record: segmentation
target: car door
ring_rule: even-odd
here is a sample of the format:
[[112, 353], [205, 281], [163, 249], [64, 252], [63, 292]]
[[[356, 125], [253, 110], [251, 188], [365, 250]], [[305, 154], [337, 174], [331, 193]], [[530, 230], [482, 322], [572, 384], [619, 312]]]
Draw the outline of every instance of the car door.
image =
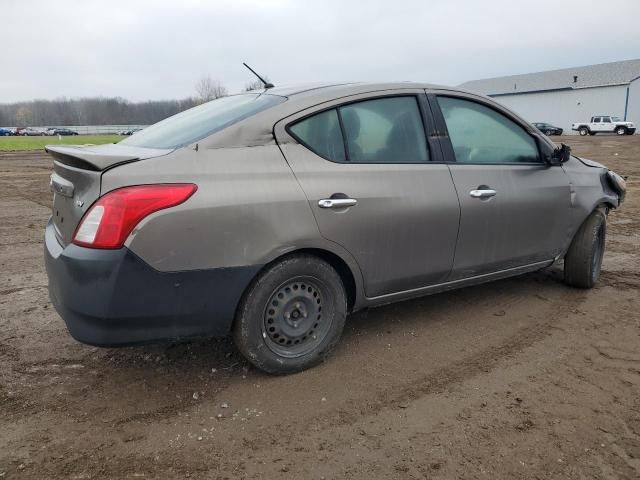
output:
[[455, 280], [548, 261], [560, 253], [570, 227], [568, 222], [571, 197], [568, 177], [561, 166], [552, 167], [542, 161], [535, 136], [527, 130], [526, 126], [500, 107], [471, 95], [455, 95], [443, 93], [430, 97], [446, 158], [450, 161], [450, 171], [459, 196], [461, 208], [460, 227], [454, 262], [450, 279]]
[[370, 298], [442, 282], [449, 274], [452, 266], [459, 219], [459, 206], [457, 196], [447, 165], [443, 163], [438, 141], [434, 136], [432, 122], [423, 91], [408, 90], [382, 95], [359, 95], [306, 110], [277, 124], [275, 130], [278, 142], [307, 197], [322, 236], [343, 246], [355, 258], [362, 272], [366, 296]]
[[592, 122], [590, 126], [590, 130], [593, 132], [599, 132], [603, 131], [603, 127], [602, 118], [600, 117], [594, 117]]
[[610, 117], [602, 117], [602, 131], [609, 132], [613, 132], [615, 128], [615, 124], [612, 122]]

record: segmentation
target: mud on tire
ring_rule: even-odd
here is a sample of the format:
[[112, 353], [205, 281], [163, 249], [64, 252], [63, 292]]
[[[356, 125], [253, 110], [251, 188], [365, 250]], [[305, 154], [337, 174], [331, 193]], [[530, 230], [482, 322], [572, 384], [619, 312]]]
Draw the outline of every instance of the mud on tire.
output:
[[564, 279], [567, 284], [580, 288], [590, 289], [598, 282], [605, 248], [606, 230], [606, 214], [599, 210], [595, 210], [582, 225], [574, 237], [564, 259]]
[[316, 365], [329, 356], [342, 334], [347, 313], [347, 297], [340, 276], [328, 263], [312, 255], [302, 254], [288, 257], [270, 266], [260, 274], [244, 294], [239, 306], [233, 328], [233, 335], [236, 346], [249, 362], [261, 370], [273, 374], [284, 374], [298, 372]]

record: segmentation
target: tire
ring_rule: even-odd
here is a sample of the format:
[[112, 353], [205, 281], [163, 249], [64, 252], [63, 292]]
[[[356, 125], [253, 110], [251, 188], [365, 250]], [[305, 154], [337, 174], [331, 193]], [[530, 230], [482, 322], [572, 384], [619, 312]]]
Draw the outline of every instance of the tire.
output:
[[581, 136], [585, 136], [590, 133], [588, 129], [589, 128], [584, 127], [580, 127], [579, 129], [579, 133]]
[[564, 264], [564, 279], [567, 284], [580, 288], [588, 289], [593, 287], [598, 281], [605, 249], [606, 231], [606, 216], [601, 210], [595, 210], [584, 222], [574, 237], [565, 257]]
[[347, 312], [347, 298], [341, 278], [329, 264], [314, 256], [305, 254], [290, 256], [269, 267], [261, 273], [244, 294], [239, 306], [233, 328], [233, 335], [236, 346], [249, 362], [262, 371], [273, 374], [285, 374], [298, 372], [316, 365], [328, 357], [337, 343], [343, 331]]
[[615, 133], [618, 135], [623, 135], [627, 134], [627, 130], [625, 127], [621, 126], [622, 127], [616, 127]]

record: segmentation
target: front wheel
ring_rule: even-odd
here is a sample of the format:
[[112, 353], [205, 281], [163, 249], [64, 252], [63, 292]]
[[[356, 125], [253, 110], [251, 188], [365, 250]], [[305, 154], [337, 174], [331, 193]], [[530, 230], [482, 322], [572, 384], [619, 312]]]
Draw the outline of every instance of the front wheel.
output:
[[566, 254], [564, 262], [564, 278], [566, 283], [576, 287], [588, 289], [593, 287], [598, 281], [605, 249], [606, 229], [606, 214], [596, 209], [585, 221], [576, 234]]
[[626, 128], [624, 127], [617, 127], [615, 131], [617, 135], [625, 135], [627, 132]]
[[274, 264], [261, 273], [244, 295], [239, 307], [233, 329], [234, 340], [238, 349], [254, 366], [268, 373], [283, 374], [298, 372], [316, 365], [328, 357], [340, 338], [344, 327], [347, 311], [346, 293], [340, 277], [330, 265], [319, 258], [309, 255], [294, 255]]
[[582, 127], [579, 129], [579, 133], [581, 136], [585, 136], [590, 133], [588, 129], [586, 127]]

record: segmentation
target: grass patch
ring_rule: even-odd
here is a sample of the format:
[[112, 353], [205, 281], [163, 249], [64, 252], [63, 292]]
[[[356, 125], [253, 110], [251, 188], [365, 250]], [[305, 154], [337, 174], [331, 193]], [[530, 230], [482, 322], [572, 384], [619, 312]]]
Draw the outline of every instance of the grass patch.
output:
[[115, 135], [79, 135], [77, 136], [65, 136], [60, 140], [58, 136], [26, 137], [14, 136], [0, 137], [0, 151], [18, 151], [43, 150], [46, 145], [58, 145], [65, 144], [69, 145], [100, 144], [113, 143], [121, 140], [126, 137]]

